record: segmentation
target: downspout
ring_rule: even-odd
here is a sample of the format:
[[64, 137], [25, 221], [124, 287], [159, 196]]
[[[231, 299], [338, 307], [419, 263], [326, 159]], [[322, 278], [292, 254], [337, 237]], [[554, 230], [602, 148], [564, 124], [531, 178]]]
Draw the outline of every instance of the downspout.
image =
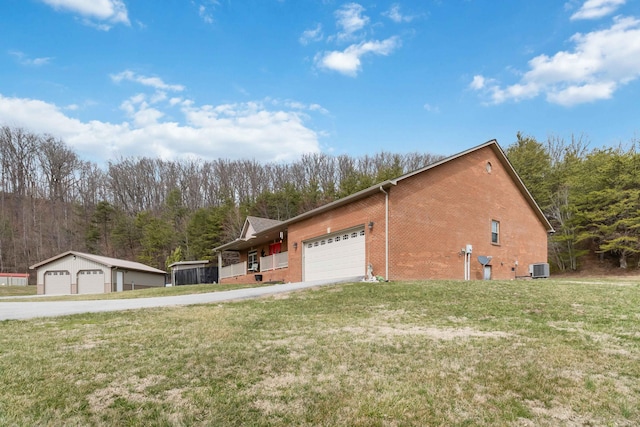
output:
[[381, 185], [379, 190], [385, 194], [385, 280], [389, 281], [389, 194]]
[[217, 265], [218, 273], [218, 280], [217, 278], [218, 283], [221, 283], [221, 277], [222, 259], [222, 251], [218, 252], [218, 267]]

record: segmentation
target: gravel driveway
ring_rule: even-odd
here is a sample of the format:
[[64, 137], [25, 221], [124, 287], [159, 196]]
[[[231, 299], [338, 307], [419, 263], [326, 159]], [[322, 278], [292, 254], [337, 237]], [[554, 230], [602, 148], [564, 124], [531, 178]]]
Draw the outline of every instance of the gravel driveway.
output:
[[44, 301], [10, 302], [10, 298], [4, 298], [0, 305], [0, 320], [7, 320], [26, 319], [67, 315], [94, 312], [102, 312], [149, 308], [158, 307], [212, 303], [252, 298], [283, 293], [315, 287], [348, 282], [361, 281], [361, 276], [336, 280], [315, 281], [273, 285], [255, 288], [249, 288], [200, 294], [162, 297], [112, 300], [72, 301]]

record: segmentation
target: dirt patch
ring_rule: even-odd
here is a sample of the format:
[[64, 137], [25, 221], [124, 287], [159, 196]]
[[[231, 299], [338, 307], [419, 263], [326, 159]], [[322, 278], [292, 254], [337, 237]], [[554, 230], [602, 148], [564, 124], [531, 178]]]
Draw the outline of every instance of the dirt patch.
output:
[[306, 386], [311, 380], [311, 375], [296, 375], [292, 373], [281, 373], [283, 374], [270, 376], [252, 386], [245, 393], [255, 397], [252, 406], [266, 415], [281, 413], [300, 415], [304, 410], [304, 402], [300, 399], [291, 399], [288, 395], [293, 388], [300, 386]]
[[459, 328], [447, 328], [425, 327], [406, 325], [393, 326], [387, 325], [378, 325], [370, 327], [345, 327], [338, 330], [333, 330], [333, 333], [345, 332], [366, 337], [366, 341], [374, 341], [381, 338], [408, 336], [423, 336], [435, 340], [449, 341], [459, 339], [482, 338], [506, 338], [513, 335], [502, 331], [482, 331], [467, 327]]
[[153, 386], [166, 379], [164, 376], [154, 375], [143, 378], [134, 376], [123, 382], [115, 381], [104, 388], [96, 390], [95, 392], [87, 396], [88, 402], [93, 412], [100, 412], [111, 406], [117, 398], [122, 398], [136, 403], [155, 402], [161, 402], [163, 399], [147, 396], [145, 392], [147, 388]]
[[[540, 401], [526, 401], [527, 406], [529, 407], [533, 414], [539, 417], [550, 419], [550, 425], [562, 425], [572, 427], [578, 427], [596, 425], [603, 425], [603, 423], [593, 419], [580, 415], [570, 408], [559, 404], [550, 406]], [[522, 425], [536, 425], [534, 424], [527, 424], [523, 423]]]

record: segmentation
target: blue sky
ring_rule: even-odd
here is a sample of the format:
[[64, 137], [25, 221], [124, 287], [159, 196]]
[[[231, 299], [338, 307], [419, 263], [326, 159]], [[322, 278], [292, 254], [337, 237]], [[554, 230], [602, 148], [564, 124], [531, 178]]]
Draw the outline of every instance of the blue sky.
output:
[[504, 148], [515, 141], [518, 130], [537, 139], [583, 137], [593, 148], [637, 141], [640, 130], [640, 10], [639, 0], [549, 0], [525, 1], [467, 0], [356, 1], [300, 0], [3, 0], [0, 6], [0, 124], [60, 137], [84, 159], [102, 163], [123, 156], [144, 156], [177, 159], [253, 158], [263, 161], [292, 161], [304, 153], [320, 152], [358, 156], [383, 151], [453, 154], [495, 138]]

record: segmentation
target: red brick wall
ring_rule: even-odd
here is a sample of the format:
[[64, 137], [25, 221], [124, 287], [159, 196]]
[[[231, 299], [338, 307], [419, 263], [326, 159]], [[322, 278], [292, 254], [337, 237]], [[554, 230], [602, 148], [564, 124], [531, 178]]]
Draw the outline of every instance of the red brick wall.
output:
[[[289, 246], [289, 279], [294, 282], [302, 280], [302, 257], [303, 247], [302, 242], [320, 236], [359, 226], [365, 226], [366, 239], [365, 243], [366, 261], [363, 272], [368, 264], [372, 264], [375, 275], [384, 275], [384, 194], [381, 192], [349, 204], [320, 214], [289, 226], [288, 232]], [[368, 222], [374, 222], [373, 230], [369, 230]], [[293, 250], [293, 242], [298, 242], [298, 250]]]
[[[459, 253], [468, 243], [473, 246], [471, 265], [471, 279], [483, 279], [482, 265], [477, 260], [478, 255], [492, 256], [492, 279], [507, 279], [528, 274], [528, 264], [536, 262], [547, 262], [547, 232], [492, 150], [487, 147], [448, 162], [429, 171], [404, 180], [396, 187], [391, 188], [390, 265], [390, 279], [424, 279], [429, 278], [464, 279], [464, 256]], [[491, 244], [491, 220], [500, 221], [500, 245]], [[491, 173], [487, 172], [486, 165], [491, 162]]]
[[[491, 256], [492, 279], [508, 279], [528, 275], [528, 264], [547, 261], [547, 231], [491, 148], [485, 147], [404, 180], [389, 189], [389, 280], [431, 279], [464, 279], [464, 257], [459, 251], [470, 243], [473, 247], [471, 266], [471, 279], [483, 279], [483, 268], [476, 258], [480, 255]], [[385, 194], [380, 192], [368, 197], [290, 225], [288, 231], [289, 269], [275, 272], [278, 278], [265, 274], [263, 280], [301, 281], [303, 276], [303, 242], [327, 234], [364, 225], [366, 234], [366, 265], [371, 264], [375, 276], [385, 276]], [[500, 221], [500, 244], [491, 244], [491, 220]], [[371, 231], [366, 224], [370, 222], [375, 223]], [[485, 167], [491, 162], [491, 172]], [[241, 259], [246, 261], [246, 252]]]

